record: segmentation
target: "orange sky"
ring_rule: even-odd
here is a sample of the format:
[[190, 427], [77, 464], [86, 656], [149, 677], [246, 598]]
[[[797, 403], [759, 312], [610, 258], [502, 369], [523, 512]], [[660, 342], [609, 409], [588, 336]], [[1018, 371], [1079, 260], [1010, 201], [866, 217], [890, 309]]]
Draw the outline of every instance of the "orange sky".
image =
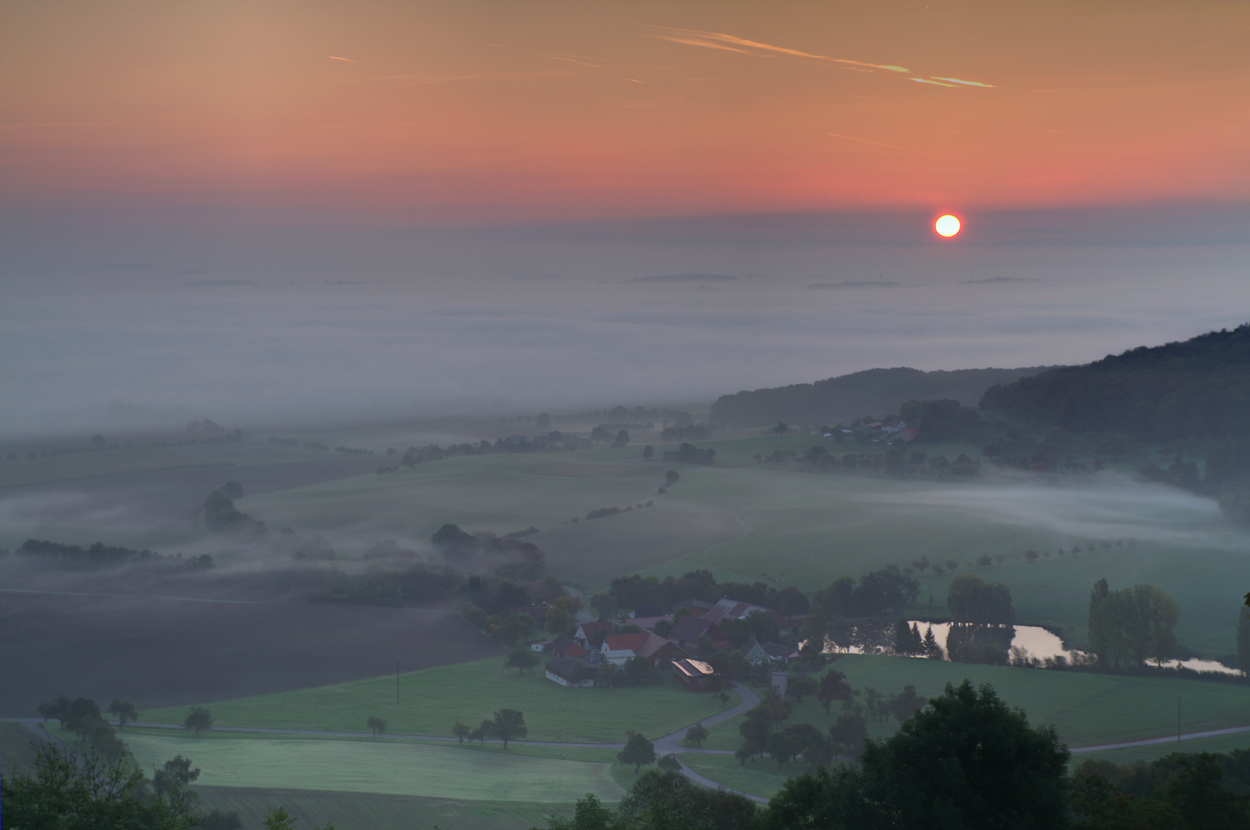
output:
[[[491, 221], [917, 205], [954, 211], [977, 205], [1053, 205], [1155, 200], [1250, 200], [1250, 3], [812, 3], [558, 3], [7, 3], [0, 10], [0, 200], [9, 208], [197, 205], [327, 209], [429, 221]], [[916, 82], [958, 78], [990, 86]]]

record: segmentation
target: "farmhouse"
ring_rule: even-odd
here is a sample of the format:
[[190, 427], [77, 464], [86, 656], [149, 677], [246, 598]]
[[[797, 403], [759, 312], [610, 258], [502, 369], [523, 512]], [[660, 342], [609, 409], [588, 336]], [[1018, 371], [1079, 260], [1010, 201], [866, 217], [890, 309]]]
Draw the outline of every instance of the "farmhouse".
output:
[[684, 608], [688, 613], [697, 617], [703, 617], [712, 608], [712, 604], [694, 599], [679, 601], [671, 606], [674, 614]]
[[570, 657], [560, 657], [545, 663], [545, 675], [547, 679], [566, 687], [595, 687], [599, 670], [582, 659]]
[[790, 623], [784, 616], [770, 609], [722, 597], [708, 612], [704, 619], [717, 623], [727, 619], [744, 619], [755, 613], [761, 613], [773, 617], [780, 629], [790, 628]]
[[531, 650], [545, 653], [555, 657], [585, 657], [588, 653], [587, 649], [583, 648], [580, 644], [565, 636], [561, 635], [549, 640], [539, 641], [531, 644]]
[[633, 657], [645, 658], [652, 666], [657, 666], [666, 661], [683, 656], [683, 650], [669, 640], [651, 632], [643, 632], [634, 634], [616, 634], [605, 637], [601, 650], [604, 660], [620, 667]]
[[787, 666], [789, 661], [797, 657], [797, 651], [789, 647], [769, 642], [760, 642], [753, 636], [744, 642], [740, 649], [747, 661], [757, 666], [765, 664]]
[[696, 692], [711, 691], [711, 680], [715, 672], [712, 666], [706, 662], [684, 658], [672, 661], [673, 677], [687, 691]]
[[615, 624], [609, 621], [596, 621], [579, 625], [572, 638], [586, 649], [596, 648], [595, 637], [600, 634], [605, 635], [615, 634]]
[[677, 621], [669, 633], [669, 638], [682, 649], [690, 653], [696, 653], [699, 639], [706, 634], [712, 641], [713, 649], [718, 650], [727, 648], [729, 643], [728, 638], [714, 622], [707, 619], [691, 616], [686, 616]]

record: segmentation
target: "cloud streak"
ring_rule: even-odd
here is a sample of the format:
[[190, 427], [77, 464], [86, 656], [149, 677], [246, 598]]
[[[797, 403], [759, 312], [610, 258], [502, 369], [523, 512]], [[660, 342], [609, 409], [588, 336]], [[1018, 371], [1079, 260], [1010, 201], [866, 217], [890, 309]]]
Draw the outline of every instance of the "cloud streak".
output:
[[846, 67], [855, 67], [905, 73], [911, 71], [901, 66], [872, 63], [817, 54], [747, 39], [724, 33], [659, 26], [653, 28], [679, 33], [676, 35], [653, 35], [661, 39], [683, 44], [751, 54], [761, 57], [760, 51], [842, 65]]
[[916, 154], [937, 157], [937, 154], [889, 144], [882, 143], [834, 133], [826, 133], [830, 136], [886, 148], [894, 149]]

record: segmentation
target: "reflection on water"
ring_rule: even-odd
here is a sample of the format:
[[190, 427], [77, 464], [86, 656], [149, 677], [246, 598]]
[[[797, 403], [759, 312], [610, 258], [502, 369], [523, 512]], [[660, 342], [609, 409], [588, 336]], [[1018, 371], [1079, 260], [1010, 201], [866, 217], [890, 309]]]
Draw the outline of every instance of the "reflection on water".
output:
[[[1017, 663], [1036, 661], [1043, 664], [1048, 660], [1079, 664], [1090, 661], [1093, 655], [1078, 650], [1065, 648], [1059, 636], [1039, 626], [1015, 626], [1010, 645], [1011, 659]], [[864, 625], [843, 627], [840, 631], [831, 626], [826, 652], [862, 654], [892, 654], [894, 625], [890, 623], [871, 623]], [[1190, 659], [1182, 661], [1165, 661], [1162, 666], [1169, 668], [1180, 666], [1197, 672], [1214, 672], [1237, 675], [1239, 671], [1210, 660]], [[922, 637], [931, 629], [938, 644], [943, 646], [943, 659], [950, 660], [946, 648], [952, 624], [908, 621], [918, 627]]]
[[1199, 672], [1215, 672], [1236, 675], [1241, 673], [1237, 670], [1223, 665], [1223, 664], [1213, 661], [1198, 659], [1189, 659], [1181, 661], [1176, 660], [1166, 661], [1161, 665], [1166, 668], [1175, 668], [1179, 665], [1187, 669]]

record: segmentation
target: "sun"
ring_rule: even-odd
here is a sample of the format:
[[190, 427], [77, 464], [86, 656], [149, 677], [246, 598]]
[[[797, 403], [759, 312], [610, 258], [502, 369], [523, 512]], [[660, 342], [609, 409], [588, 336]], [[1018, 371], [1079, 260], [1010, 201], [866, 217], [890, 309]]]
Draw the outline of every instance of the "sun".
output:
[[936, 231], [940, 236], [948, 238], [955, 236], [960, 232], [961, 226], [960, 220], [955, 215], [946, 214], [937, 219], [934, 226]]

